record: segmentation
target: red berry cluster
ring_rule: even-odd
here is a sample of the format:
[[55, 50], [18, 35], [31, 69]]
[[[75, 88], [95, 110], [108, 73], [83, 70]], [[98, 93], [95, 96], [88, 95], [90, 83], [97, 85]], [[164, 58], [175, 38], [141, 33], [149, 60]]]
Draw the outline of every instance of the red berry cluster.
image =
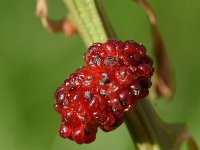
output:
[[55, 103], [54, 107], [60, 114], [62, 119], [59, 132], [63, 138], [69, 138], [80, 144], [83, 143], [89, 143], [95, 140], [98, 126], [105, 131], [110, 131], [118, 127], [124, 121], [123, 112], [128, 111], [138, 100], [143, 98], [148, 95], [148, 90], [151, 85], [151, 77], [153, 73], [152, 63], [152, 59], [146, 55], [146, 50], [144, 46], [135, 42], [136, 41], [129, 40], [124, 42], [119, 40], [109, 40], [105, 43], [94, 43], [85, 54], [84, 58], [86, 62], [85, 66], [81, 67], [69, 76], [64, 82], [61, 87], [58, 88], [55, 94], [56, 103]]

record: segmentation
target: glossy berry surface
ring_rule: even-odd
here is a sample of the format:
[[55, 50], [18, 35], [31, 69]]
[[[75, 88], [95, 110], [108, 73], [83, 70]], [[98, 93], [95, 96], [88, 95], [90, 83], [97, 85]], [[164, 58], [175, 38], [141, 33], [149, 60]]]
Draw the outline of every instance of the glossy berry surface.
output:
[[95, 140], [98, 128], [100, 128], [104, 131], [110, 131], [116, 128], [122, 124], [124, 119], [123, 113], [131, 109], [135, 105], [137, 101], [147, 96], [151, 85], [151, 77], [153, 73], [153, 63], [150, 57], [146, 55], [146, 50], [144, 46], [132, 40], [125, 41], [115, 40], [109, 40], [105, 43], [95, 43], [89, 47], [87, 52], [84, 54], [84, 58], [86, 65], [81, 67], [71, 74], [57, 90], [55, 96], [56, 101], [54, 105], [55, 110], [61, 115], [61, 122], [59, 132], [60, 136], [64, 138], [69, 138], [75, 141], [79, 144], [86, 143], [90, 143]]

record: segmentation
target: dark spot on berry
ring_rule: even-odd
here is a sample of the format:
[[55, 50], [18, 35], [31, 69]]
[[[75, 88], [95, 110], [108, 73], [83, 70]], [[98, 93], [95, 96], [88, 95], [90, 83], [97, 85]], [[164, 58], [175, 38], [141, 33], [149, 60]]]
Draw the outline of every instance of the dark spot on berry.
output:
[[87, 100], [91, 100], [93, 95], [92, 94], [90, 91], [86, 91], [85, 93], [85, 97]]
[[88, 128], [85, 128], [84, 131], [84, 133], [86, 136], [89, 135], [90, 131]]
[[70, 81], [71, 84], [75, 86], [81, 85], [80, 84], [78, 80], [78, 78], [72, 78]]
[[149, 79], [147, 78], [141, 78], [139, 81], [139, 82], [141, 89], [148, 89], [151, 85], [151, 83]]
[[109, 76], [105, 73], [102, 74], [102, 78], [101, 82], [104, 83], [109, 83], [110, 81], [109, 77], [107, 77]]
[[153, 61], [150, 57], [146, 55], [146, 57], [145, 55], [141, 61], [141, 64], [149, 64], [151, 67], [153, 65]]
[[116, 57], [109, 56], [105, 58], [107, 59], [104, 60], [104, 66], [109, 68], [119, 65], [119, 63]]
[[106, 96], [107, 95], [107, 91], [105, 89], [101, 89], [100, 92], [101, 95]]
[[120, 103], [122, 106], [126, 106], [126, 101], [122, 100], [124, 101], [120, 101]]
[[93, 58], [93, 62], [91, 63], [98, 65], [96, 66], [100, 66], [100, 63], [101, 59], [100, 61], [100, 56], [96, 56]]

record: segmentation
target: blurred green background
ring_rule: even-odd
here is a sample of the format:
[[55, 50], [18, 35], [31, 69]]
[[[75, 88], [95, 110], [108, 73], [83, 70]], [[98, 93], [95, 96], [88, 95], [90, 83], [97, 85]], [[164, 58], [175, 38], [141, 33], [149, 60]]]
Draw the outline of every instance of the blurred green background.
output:
[[[105, 133], [99, 130], [96, 141], [88, 145], [78, 145], [71, 141], [61, 139], [57, 133], [58, 128], [60, 121], [59, 115], [53, 109], [53, 94], [56, 88], [61, 84], [65, 77], [72, 72], [83, 63], [82, 55], [86, 49], [80, 37], [77, 35], [70, 37], [66, 37], [62, 34], [55, 34], [47, 32], [42, 26], [39, 19], [34, 16], [36, 1], [32, 0], [12, 0], [8, 1], [4, 0], [0, 0], [0, 150], [60, 150], [67, 149], [74, 150], [78, 149], [87, 150], [99, 150], [111, 148], [117, 150], [125, 150], [132, 149], [132, 142], [124, 124], [113, 132]], [[167, 102], [157, 101], [155, 107], [164, 120], [171, 122], [186, 122], [191, 132], [200, 144], [200, 69], [200, 50], [199, 46], [200, 40], [200, 0], [189, 1], [171, 0], [166, 1], [150, 0], [157, 13], [161, 31], [165, 39], [171, 61], [173, 67], [176, 85], [176, 90], [171, 102]], [[117, 34], [122, 40], [129, 39], [134, 39], [144, 44], [148, 48], [150, 53], [152, 45], [151, 40], [151, 33], [147, 18], [142, 9], [130, 0], [120, 0], [110, 1], [104, 0], [105, 8]], [[63, 18], [67, 12], [61, 0], [49, 0], [50, 16], [55, 19]]]

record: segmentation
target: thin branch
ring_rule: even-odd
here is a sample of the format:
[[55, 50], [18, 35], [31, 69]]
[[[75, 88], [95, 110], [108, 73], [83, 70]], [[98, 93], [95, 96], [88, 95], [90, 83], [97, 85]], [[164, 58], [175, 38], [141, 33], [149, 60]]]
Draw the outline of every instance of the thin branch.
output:
[[154, 10], [148, 1], [149, 0], [135, 0], [144, 10], [147, 13], [151, 27], [153, 43], [153, 51], [155, 56], [157, 68], [156, 67], [155, 81], [154, 85], [156, 89], [156, 96], [160, 96], [169, 97], [172, 95], [173, 84], [172, 76], [172, 72], [169, 61], [166, 48], [158, 26], [157, 19]]
[[77, 30], [69, 18], [65, 18], [61, 20], [57, 21], [51, 20], [48, 15], [48, 11], [47, 0], [38, 0], [37, 3], [36, 12], [36, 16], [40, 17], [42, 23], [45, 28], [50, 31], [55, 32], [63, 32], [66, 36], [70, 36], [75, 33], [77, 33]]

